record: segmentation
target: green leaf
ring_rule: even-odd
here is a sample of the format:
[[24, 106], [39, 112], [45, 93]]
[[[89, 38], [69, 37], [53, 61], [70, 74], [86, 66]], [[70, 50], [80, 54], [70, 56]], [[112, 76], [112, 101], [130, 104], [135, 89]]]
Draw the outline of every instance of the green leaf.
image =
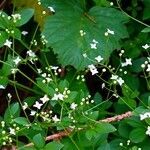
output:
[[133, 129], [130, 133], [129, 138], [132, 142], [137, 143], [141, 142], [146, 138], [145, 129], [141, 128], [135, 128], [137, 129]]
[[[71, 1], [66, 0], [64, 1], [57, 0], [53, 3], [55, 4], [57, 13], [54, 15], [48, 17], [45, 23], [43, 33], [48, 41], [47, 46], [49, 47], [51, 46], [56, 54], [58, 54], [58, 58], [61, 64], [65, 66], [67, 65], [71, 65], [78, 69], [82, 69], [86, 67], [93, 62], [96, 56], [101, 55], [106, 61], [110, 55], [113, 50], [120, 47], [119, 43], [120, 39], [127, 37], [128, 35], [127, 31], [123, 23], [127, 21], [126, 17], [121, 13], [117, 10], [113, 8], [106, 8], [97, 6], [92, 8], [89, 12], [85, 12], [81, 5], [80, 5], [78, 1], [75, 4]], [[97, 49], [91, 49], [90, 45], [94, 38], [97, 42], [98, 40]], [[107, 37], [104, 35], [107, 29], [113, 30], [115, 34], [113, 35], [109, 34]], [[80, 29], [87, 33], [83, 36], [80, 35]], [[84, 58], [83, 55], [85, 52], [90, 59]]]
[[34, 9], [28, 8], [24, 8], [26, 9], [22, 9], [16, 13], [19, 13], [21, 15], [21, 19], [16, 22], [16, 26], [21, 26], [25, 24], [30, 20], [34, 13]]
[[12, 29], [14, 30], [14, 34], [11, 36], [14, 37], [16, 39], [21, 40], [21, 33], [19, 29], [15, 28], [16, 29]]
[[62, 149], [64, 145], [59, 142], [54, 141], [49, 143], [44, 147], [44, 150], [61, 150]]
[[104, 123], [99, 123], [95, 129], [96, 131], [102, 134], [110, 133], [116, 131], [115, 127], [112, 125], [108, 123], [106, 123], [102, 122]]
[[19, 117], [20, 113], [20, 107], [18, 101], [17, 103], [11, 104], [6, 110], [4, 115], [4, 119], [6, 123], [10, 123], [12, 119], [12, 118]]
[[6, 32], [2, 31], [0, 31], [0, 46], [1, 48], [4, 44], [6, 40], [7, 38], [8, 40], [8, 34]]
[[144, 28], [141, 32], [147, 33], [150, 32], [150, 27], [145, 27], [147, 28]]
[[39, 133], [40, 134], [38, 134], [33, 137], [33, 142], [36, 148], [37, 147], [39, 149], [43, 148], [45, 144], [45, 140], [43, 136]]
[[110, 133], [116, 131], [115, 127], [108, 123], [103, 123], [105, 122], [101, 123], [100, 123], [95, 126], [94, 126], [90, 129], [86, 131], [86, 135], [87, 139], [91, 140], [91, 138], [95, 137], [99, 134], [105, 134]]
[[28, 120], [26, 118], [22, 117], [18, 117], [13, 120], [20, 125], [21, 125], [25, 126], [29, 124]]
[[[9, 23], [8, 16], [5, 12], [1, 11], [0, 12], [1, 16], [0, 14], [0, 28], [5, 29], [9, 26]], [[6, 17], [1, 17], [4, 16]]]

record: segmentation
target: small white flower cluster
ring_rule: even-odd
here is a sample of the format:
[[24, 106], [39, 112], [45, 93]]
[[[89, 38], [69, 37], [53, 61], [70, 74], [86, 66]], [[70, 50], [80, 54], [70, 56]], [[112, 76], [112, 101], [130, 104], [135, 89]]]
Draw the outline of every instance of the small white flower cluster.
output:
[[6, 28], [5, 31], [9, 34], [14, 34], [15, 33], [14, 30], [11, 30]]
[[104, 35], [106, 36], [110, 35], [108, 34], [114, 35], [114, 31], [111, 30], [107, 28], [107, 30]]
[[77, 104], [73, 102], [70, 106], [71, 109], [74, 110], [75, 110], [78, 105]]
[[120, 77], [117, 75], [113, 75], [113, 73], [110, 79], [115, 81], [112, 82], [115, 84], [118, 82], [119, 86], [120, 85], [121, 87], [124, 82], [124, 80]]
[[146, 44], [141, 47], [145, 49], [146, 49], [150, 48], [150, 45]]
[[88, 67], [90, 70], [93, 76], [94, 75], [98, 73], [98, 72], [97, 68], [92, 64], [90, 65], [88, 65]]
[[13, 61], [14, 63], [14, 68], [11, 69], [11, 73], [14, 74], [18, 71], [18, 68], [17, 67], [22, 60], [21, 59], [18, 55]]
[[44, 95], [44, 97], [40, 98], [40, 101], [43, 103], [41, 103], [38, 101], [36, 101], [34, 105], [32, 106], [40, 110], [43, 105], [50, 100], [48, 96], [49, 95]]
[[48, 113], [47, 111], [45, 112], [43, 111], [39, 113], [39, 115], [43, 120], [43, 121], [47, 122], [51, 122], [51, 114], [53, 113], [51, 109]]
[[55, 75], [57, 76], [59, 72], [60, 73], [62, 71], [61, 68], [60, 68], [57, 66], [49, 66], [51, 67], [46, 67], [46, 70], [49, 71], [53, 70]]
[[34, 62], [38, 60], [37, 56], [36, 56], [35, 52], [31, 51], [33, 50], [28, 50], [26, 54], [27, 54], [27, 57], [29, 61], [33, 64], [34, 64]]
[[90, 95], [86, 96], [86, 97], [81, 99], [80, 105], [83, 106], [84, 104], [88, 104], [87, 105], [91, 103], [94, 103], [94, 100], [89, 100], [91, 99], [91, 95]]
[[98, 40], [97, 42], [94, 38], [91, 44], [90, 42], [91, 49], [97, 49]]
[[43, 45], [45, 45], [49, 42], [45, 39], [45, 36], [43, 34], [41, 37], [41, 41]]
[[150, 112], [147, 112], [143, 114], [140, 114], [140, 120], [143, 120], [147, 118], [150, 118]]
[[146, 72], [149, 72], [150, 74], [150, 57], [147, 57], [148, 60], [144, 62], [145, 63], [140, 66], [144, 69], [145, 68], [146, 68]]
[[64, 98], [68, 98], [69, 95], [71, 91], [69, 90], [67, 89], [69, 88], [65, 88], [63, 92], [64, 93], [58, 92], [60, 91], [56, 88], [55, 90], [56, 92], [53, 97], [52, 100], [57, 100], [55, 101], [60, 100], [64, 100]]
[[119, 54], [120, 58], [124, 53], [126, 51], [122, 50], [121, 50]]
[[[15, 23], [19, 20], [21, 20], [21, 15], [19, 14], [12, 14], [11, 16], [13, 19], [14, 24]], [[11, 18], [10, 17], [10, 19], [11, 19]]]
[[37, 40], [34, 39], [34, 40], [30, 42], [31, 44], [32, 45], [37, 46]]
[[80, 78], [82, 82], [86, 82], [85, 81], [84, 75], [79, 75], [75, 78], [78, 80], [80, 80]]
[[121, 63], [121, 66], [124, 67], [130, 65], [132, 65], [132, 59], [130, 58], [125, 58], [125, 62]]
[[5, 122], [3, 121], [1, 121], [0, 125], [2, 130], [1, 131], [1, 136], [2, 138], [1, 139], [2, 145], [8, 145], [6, 144], [11, 145], [13, 141], [13, 140], [11, 136], [15, 136], [18, 130], [19, 132], [20, 128], [15, 124], [11, 124], [13, 125], [10, 127], [6, 127]]
[[86, 33], [86, 32], [82, 30], [80, 30], [80, 35], [81, 37], [87, 34]]
[[150, 137], [150, 126], [147, 127], [146, 135], [149, 135]]
[[41, 75], [44, 79], [41, 81], [44, 83], [48, 83], [52, 81], [51, 75], [46, 73], [42, 73]]

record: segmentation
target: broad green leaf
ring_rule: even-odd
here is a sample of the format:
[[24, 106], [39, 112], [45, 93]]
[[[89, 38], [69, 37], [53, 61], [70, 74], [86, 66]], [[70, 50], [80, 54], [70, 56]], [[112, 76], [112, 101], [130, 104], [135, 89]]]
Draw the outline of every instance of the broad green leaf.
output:
[[5, 12], [1, 11], [0, 12], [0, 28], [5, 29], [8, 27], [9, 27], [9, 23], [8, 16]]
[[8, 40], [8, 34], [6, 32], [2, 31], [0, 31], [0, 47], [2, 47], [6, 41], [7, 38]]
[[16, 26], [21, 26], [25, 24], [30, 20], [34, 13], [34, 9], [28, 8], [24, 8], [26, 9], [22, 9], [16, 13], [19, 13], [21, 15], [21, 19], [16, 22]]
[[120, 135], [121, 136], [125, 138], [129, 138], [129, 132], [131, 129], [131, 127], [125, 123], [120, 123], [118, 129], [118, 131]]
[[36, 148], [37, 147], [38, 149], [42, 149], [43, 148], [45, 144], [45, 140], [43, 136], [39, 133], [40, 134], [35, 135], [33, 138], [33, 142]]
[[29, 124], [28, 120], [26, 118], [22, 117], [18, 117], [13, 120], [20, 125], [21, 125], [25, 126]]
[[[113, 8], [106, 8], [97, 6], [90, 9], [89, 12], [85, 12], [78, 0], [75, 1], [77, 2], [71, 1], [66, 0], [64, 1], [57, 0], [54, 2], [49, 1], [49, 5], [55, 4], [56, 10], [56, 14], [47, 18], [44, 28], [43, 33], [48, 41], [47, 46], [52, 47], [54, 52], [58, 54], [58, 58], [60, 63], [65, 66], [67, 65], [71, 65], [78, 69], [82, 69], [94, 62], [90, 60], [94, 60], [96, 56], [101, 55], [106, 61], [110, 55], [113, 50], [120, 47], [119, 43], [120, 39], [127, 37], [128, 35], [127, 31], [124, 25], [123, 25], [127, 20], [125, 16], [117, 10]], [[94, 38], [97, 42], [98, 41], [97, 45], [97, 49], [92, 49], [90, 45], [93, 41]], [[114, 35], [110, 34], [107, 36], [104, 35], [107, 29], [114, 31]], [[79, 34], [82, 29], [86, 33], [83, 37]], [[85, 52], [90, 59], [84, 58], [83, 55]]]
[[1, 85], [5, 87], [6, 87], [9, 81], [7, 77], [4, 77], [0, 75], [0, 85]]
[[145, 27], [147, 28], [144, 28], [141, 32], [147, 33], [150, 32], [150, 27]]
[[137, 129], [133, 129], [130, 133], [129, 138], [132, 142], [137, 143], [141, 142], [146, 138], [145, 129], [143, 128], [135, 128]]
[[96, 131], [102, 134], [110, 133], [116, 131], [115, 127], [112, 125], [108, 123], [103, 123], [105, 122], [97, 124], [97, 127], [95, 129]]
[[12, 118], [19, 117], [20, 113], [20, 107], [18, 101], [17, 103], [11, 104], [6, 110], [4, 115], [4, 119], [6, 123], [10, 123], [12, 119]]
[[62, 149], [64, 145], [59, 142], [54, 141], [49, 143], [44, 147], [44, 150], [61, 150]]
[[14, 63], [11, 55], [8, 55], [7, 61], [4, 62], [6, 63], [4, 63], [0, 72], [0, 75], [6, 77], [11, 74], [11, 70], [13, 67], [13, 65]]

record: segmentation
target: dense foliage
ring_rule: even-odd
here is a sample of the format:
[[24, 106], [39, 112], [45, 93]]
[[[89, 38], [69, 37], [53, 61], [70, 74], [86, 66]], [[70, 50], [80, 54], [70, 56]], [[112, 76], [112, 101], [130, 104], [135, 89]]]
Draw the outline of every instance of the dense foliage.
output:
[[150, 49], [150, 0], [134, 0], [128, 1], [118, 0], [114, 1], [102, 0], [11, 0], [7, 5], [5, 0], [0, 5], [1, 10], [0, 13], [0, 106], [0, 145], [1, 149], [36, 150], [82, 150], [86, 149], [101, 150], [149, 150], [150, 134]]

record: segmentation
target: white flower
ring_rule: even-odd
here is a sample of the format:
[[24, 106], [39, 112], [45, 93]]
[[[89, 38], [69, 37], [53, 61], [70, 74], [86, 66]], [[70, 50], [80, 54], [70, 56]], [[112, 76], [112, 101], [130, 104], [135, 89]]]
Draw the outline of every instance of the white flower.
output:
[[97, 68], [92, 64], [90, 65], [88, 65], [88, 67], [90, 70], [92, 74], [93, 75], [98, 73]]
[[96, 62], [101, 62], [103, 59], [100, 55], [94, 58], [98, 61]]
[[26, 36], [28, 33], [27, 31], [22, 31], [22, 33], [21, 31], [22, 35]]
[[132, 61], [131, 63], [132, 59], [131, 58], [127, 59], [126, 57], [125, 61], [126, 59], [126, 64], [128, 65], [132, 65]]
[[37, 101], [36, 102], [33, 106], [34, 107], [35, 107], [39, 109], [41, 109], [41, 108], [43, 104], [42, 104]]
[[97, 44], [96, 43], [92, 43], [90, 44], [91, 48], [92, 49], [97, 49]]
[[150, 72], [150, 64], [147, 65], [147, 70], [145, 71]]
[[9, 92], [7, 95], [10, 100], [12, 97], [12, 96]]
[[97, 42], [94, 38], [92, 42], [96, 44], [98, 44], [98, 40]]
[[114, 31], [113, 31], [109, 29], [107, 29], [107, 33], [114, 35]]
[[84, 52], [83, 57], [86, 58], [87, 56], [86, 52], [85, 54]]
[[4, 45], [9, 47], [10, 48], [11, 48], [12, 42], [11, 41], [7, 39], [4, 44]]
[[146, 135], [149, 135], [150, 137], [150, 126], [147, 127]]
[[53, 118], [52, 116], [52, 120], [55, 122], [59, 122], [60, 120], [57, 116], [56, 114]]
[[45, 102], [49, 101], [49, 99], [47, 95], [43, 95], [45, 96], [39, 99], [44, 103], [47, 103]]
[[54, 100], [63, 100], [64, 99], [64, 95], [60, 93], [58, 94], [54, 94], [53, 98], [51, 99]]
[[17, 68], [13, 68], [12, 70], [11, 68], [11, 73], [14, 74], [19, 70]]
[[55, 13], [55, 11], [53, 7], [49, 6], [47, 7], [51, 10], [50, 11]]
[[148, 44], [146, 44], [142, 46], [142, 48], [147, 49], [150, 47]]
[[73, 102], [70, 107], [71, 109], [75, 110], [77, 106], [77, 104]]
[[105, 87], [105, 83], [102, 83], [101, 88], [103, 89]]
[[24, 110], [28, 108], [28, 105], [25, 101], [23, 107], [22, 105], [23, 110]]
[[113, 75], [113, 73], [110, 79], [115, 80], [119, 79], [118, 78], [118, 75]]
[[120, 76], [117, 80], [117, 82], [118, 82], [120, 86], [124, 83], [124, 81]]
[[15, 135], [16, 135], [15, 129], [11, 128], [9, 128], [10, 132], [8, 133]]
[[2, 85], [0, 85], [0, 89], [5, 89], [6, 87]]
[[12, 14], [11, 16], [13, 17], [14, 21], [15, 23], [16, 21], [21, 19], [21, 15], [19, 14]]
[[126, 58], [124, 63], [121, 63], [122, 67], [129, 66], [127, 65], [132, 65], [132, 59], [130, 58], [128, 59]]
[[36, 57], [35, 53], [31, 50], [28, 50], [27, 53], [28, 56], [32, 57]]
[[150, 112], [147, 112], [143, 114], [140, 114], [140, 120], [143, 120], [147, 118], [150, 118]]
[[18, 65], [21, 61], [20, 57], [18, 56], [17, 58], [12, 61], [16, 64], [14, 65]]
[[110, 79], [115, 80], [114, 82], [116, 83], [116, 80], [118, 82], [120, 86], [124, 83], [124, 80], [120, 77], [117, 76], [119, 75], [113, 75], [113, 73]]
[[36, 111], [31, 110], [31, 111], [30, 115], [33, 116], [36, 114]]

